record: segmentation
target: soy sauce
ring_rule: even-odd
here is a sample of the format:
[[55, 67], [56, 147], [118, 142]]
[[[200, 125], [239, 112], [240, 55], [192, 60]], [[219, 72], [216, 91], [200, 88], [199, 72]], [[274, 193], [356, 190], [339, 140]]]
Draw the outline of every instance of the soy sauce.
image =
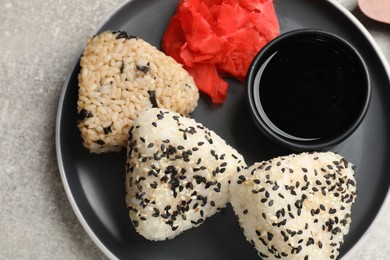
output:
[[269, 120], [267, 124], [280, 134], [296, 140], [310, 140], [330, 137], [351, 124], [361, 110], [365, 92], [364, 87], [366, 80], [358, 71], [362, 71], [354, 57], [342, 49], [338, 49], [331, 43], [319, 39], [315, 40], [297, 40], [283, 46], [271, 55], [259, 70], [256, 76], [255, 83], [258, 87], [258, 95], [260, 99], [260, 113], [264, 113]]

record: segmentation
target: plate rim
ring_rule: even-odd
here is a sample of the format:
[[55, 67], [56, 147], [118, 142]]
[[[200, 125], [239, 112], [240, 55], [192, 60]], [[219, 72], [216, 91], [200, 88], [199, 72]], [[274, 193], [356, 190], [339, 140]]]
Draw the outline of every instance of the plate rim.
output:
[[[70, 79], [75, 68], [84, 49], [82, 48], [72, 64], [62, 87], [59, 100], [56, 114], [55, 135], [55, 141], [57, 162], [60, 175], [63, 186], [69, 202], [79, 222], [88, 235], [99, 249], [110, 259], [118, 259], [97, 236], [85, 219], [81, 212], [71, 191], [66, 174], [62, 158], [61, 147], [61, 128], [60, 130], [62, 112], [62, 108]], [[337, 9], [356, 26], [369, 42], [375, 52], [378, 56], [390, 81], [390, 66], [384, 54], [373, 37], [366, 28], [349, 10], [336, 0], [325, 0]], [[359, 251], [362, 246], [372, 234], [380, 219], [383, 219], [385, 208], [390, 208], [390, 185], [387, 189], [387, 193], [378, 211], [366, 230], [353, 246], [347, 251], [341, 259], [352, 259]], [[114, 15], [128, 4], [135, 1], [141, 1], [139, 0], [126, 0], [113, 9], [97, 26], [92, 35], [97, 34]]]
[[[345, 7], [339, 2], [335, 0], [325, 0], [338, 9], [341, 12], [354, 23], [357, 27], [364, 35], [371, 45], [378, 56], [385, 70], [387, 75], [388, 81], [390, 81], [390, 65], [379, 46], [373, 37], [369, 32], [365, 26]], [[390, 207], [390, 185], [387, 189], [387, 194], [380, 208], [366, 230], [353, 246], [349, 249], [341, 259], [343, 260], [352, 259], [359, 252], [363, 245], [368, 239], [372, 234], [374, 229], [378, 226], [379, 220], [383, 218], [385, 209]]]

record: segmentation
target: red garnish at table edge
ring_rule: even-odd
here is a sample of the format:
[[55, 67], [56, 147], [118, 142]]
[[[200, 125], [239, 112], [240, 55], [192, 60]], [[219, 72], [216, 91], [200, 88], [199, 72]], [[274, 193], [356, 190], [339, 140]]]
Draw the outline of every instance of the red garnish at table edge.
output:
[[184, 65], [185, 69], [192, 75], [199, 89], [211, 97], [213, 103], [223, 103], [226, 98], [228, 87], [227, 82], [223, 80], [221, 76], [232, 76], [240, 81], [244, 81], [249, 66], [254, 57], [263, 46], [279, 34], [279, 25], [272, 0], [184, 0], [179, 2], [176, 14], [172, 18], [163, 36], [162, 47], [164, 52], [172, 57], [178, 62]]

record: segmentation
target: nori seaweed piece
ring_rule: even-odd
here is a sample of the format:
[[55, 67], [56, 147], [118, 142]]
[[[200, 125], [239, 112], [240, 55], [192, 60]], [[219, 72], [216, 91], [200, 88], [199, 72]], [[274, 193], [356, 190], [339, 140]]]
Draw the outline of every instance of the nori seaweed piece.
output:
[[158, 105], [155, 93], [155, 91], [151, 90], [149, 92], [148, 90], [149, 98], [149, 99], [151, 103], [153, 108], [158, 108]]
[[84, 109], [81, 109], [79, 113], [78, 114], [78, 122], [80, 122], [87, 118], [89, 118], [93, 117], [93, 114], [90, 112]]
[[106, 135], [112, 132], [111, 125], [107, 126], [109, 127], [103, 127], [103, 130]]
[[117, 31], [112, 31], [113, 34], [117, 34], [116, 37], [116, 39], [122, 39], [120, 38], [129, 39], [138, 39], [138, 37], [136, 36], [130, 35], [125, 31], [119, 30], [115, 30]]
[[123, 59], [122, 62], [120, 69], [120, 73], [122, 74], [125, 66]]
[[139, 70], [145, 73], [146, 73], [150, 70], [149, 63], [148, 61], [147, 65], [136, 65], [137, 70]]

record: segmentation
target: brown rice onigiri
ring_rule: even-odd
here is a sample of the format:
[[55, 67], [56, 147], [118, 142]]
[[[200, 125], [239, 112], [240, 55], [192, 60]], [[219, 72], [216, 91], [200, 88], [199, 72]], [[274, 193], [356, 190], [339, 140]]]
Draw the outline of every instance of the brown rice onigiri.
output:
[[78, 77], [79, 82], [78, 103], [78, 124], [83, 140], [83, 145], [92, 152], [97, 153], [118, 151], [127, 144], [128, 132], [133, 121], [145, 108], [156, 107], [168, 109], [186, 115], [192, 112], [197, 105], [199, 93], [192, 77], [175, 60], [161, 52], [156, 48], [138, 37], [130, 36], [124, 31], [105, 31], [93, 37], [89, 38], [80, 61], [81, 70]]

